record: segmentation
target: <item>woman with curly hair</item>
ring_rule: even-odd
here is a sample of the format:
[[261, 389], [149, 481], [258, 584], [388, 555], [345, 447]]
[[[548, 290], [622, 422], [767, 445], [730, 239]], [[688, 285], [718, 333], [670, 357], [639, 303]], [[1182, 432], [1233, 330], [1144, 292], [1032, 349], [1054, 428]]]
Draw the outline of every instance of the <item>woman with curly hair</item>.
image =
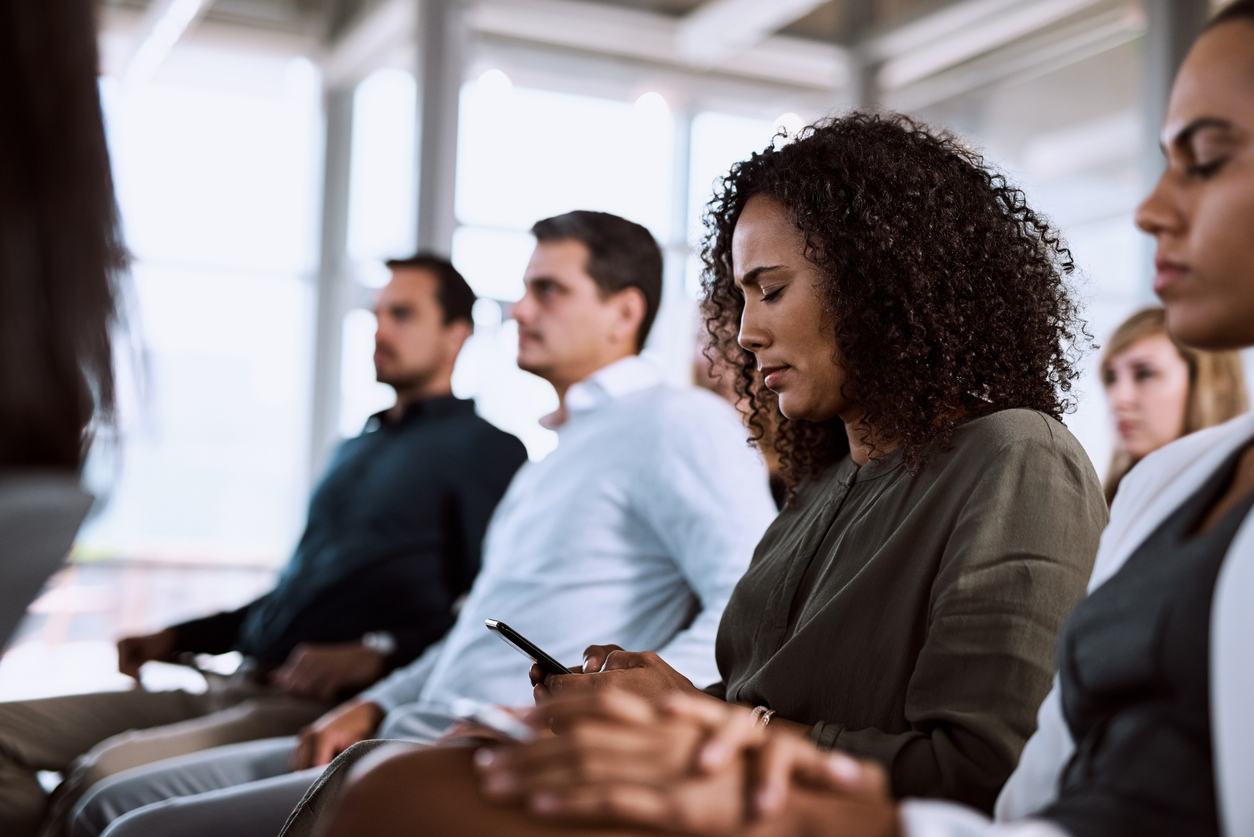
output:
[[[733, 167], [708, 209], [704, 311], [716, 349], [734, 370], [756, 436], [771, 434], [791, 490], [788, 503], [761, 541], [721, 620], [716, 649], [722, 681], [700, 691], [654, 654], [589, 647], [581, 673], [544, 678], [536, 697], [624, 690], [658, 706], [686, 693], [711, 704], [751, 706], [768, 734], [874, 759], [888, 770], [894, 795], [948, 798], [988, 811], [1015, 764], [1053, 677], [1056, 633], [1084, 590], [1107, 513], [1097, 476], [1085, 452], [1060, 422], [1074, 370], [1071, 342], [1081, 332], [1067, 282], [1071, 261], [1054, 230], [1025, 204], [1023, 196], [958, 141], [899, 116], [854, 113], [814, 125], [789, 144], [770, 148]], [[583, 776], [691, 763], [694, 741], [659, 724], [656, 743], [609, 735], [551, 736], [525, 746], [484, 752], [490, 797], [538, 800], [552, 816], [571, 815], [558, 791]], [[387, 801], [387, 787], [420, 786], [439, 774], [442, 802], [429, 811], [433, 833], [529, 833], [513, 810], [477, 807], [449, 791], [450, 762], [468, 754], [397, 755], [362, 779], [338, 818], [346, 833], [373, 834], [416, 824], [413, 799]]]
[[[679, 695], [661, 712], [636, 696], [604, 694], [549, 704], [543, 714], [561, 722], [563, 748], [543, 740], [478, 757], [491, 784], [521, 788], [535, 812], [588, 826], [558, 830], [515, 809], [470, 804], [468, 817], [431, 805], [449, 826], [432, 832], [451, 835], [492, 833], [486, 823], [518, 825], [494, 833], [624, 835], [623, 826], [711, 837], [1242, 837], [1254, 834], [1254, 591], [1254, 417], [1247, 414], [1179, 439], [1148, 456], [1129, 472], [1114, 502], [1085, 600], [1075, 610], [1059, 638], [1059, 679], [1039, 710], [1038, 727], [998, 800], [993, 821], [964, 806], [936, 800], [899, 800], [899, 769], [857, 760], [761, 729], [747, 709]], [[1135, 215], [1137, 224], [1156, 244], [1154, 291], [1163, 302], [1170, 337], [1198, 351], [1240, 351], [1254, 344], [1254, 0], [1233, 0], [1218, 12], [1185, 59], [1173, 89], [1162, 132], [1166, 169]], [[464, 768], [426, 786], [408, 803], [416, 809], [454, 788], [473, 801]], [[366, 795], [353, 789], [338, 820], [345, 823]], [[963, 448], [962, 434], [997, 413], [955, 428], [952, 447]], [[384, 765], [360, 780], [363, 790], [388, 778]], [[446, 768], [467, 755], [441, 754]], [[731, 253], [740, 279], [740, 251], [734, 242]], [[392, 834], [385, 825], [354, 833]], [[781, 392], [780, 406], [789, 414], [789, 394]]]

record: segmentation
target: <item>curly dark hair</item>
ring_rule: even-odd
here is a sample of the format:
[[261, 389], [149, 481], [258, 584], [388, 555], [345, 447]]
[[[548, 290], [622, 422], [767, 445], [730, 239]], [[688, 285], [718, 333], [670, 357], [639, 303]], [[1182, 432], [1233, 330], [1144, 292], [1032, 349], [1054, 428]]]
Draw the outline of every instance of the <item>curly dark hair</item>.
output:
[[773, 445], [790, 490], [848, 452], [847, 432], [839, 417], [822, 423], [790, 420], [779, 413], [777, 400], [755, 371], [755, 356], [736, 342], [745, 299], [733, 280], [731, 241], [739, 215], [752, 196], [768, 196], [786, 207], [805, 240], [805, 254], [823, 276], [825, 313], [845, 362], [848, 385], [878, 438], [893, 440], [902, 449], [904, 465], [916, 474], [965, 420], [1009, 408], [1031, 408], [1058, 418], [1075, 407], [1068, 394], [1077, 373], [1077, 336], [1092, 340], [1080, 319], [1068, 278], [1075, 266], [1057, 231], [1026, 204], [1024, 195], [958, 139], [897, 114], [853, 112], [808, 126], [791, 142], [773, 145], [732, 167], [706, 208], [702, 312], [711, 338], [708, 358], [733, 370], [754, 442]]

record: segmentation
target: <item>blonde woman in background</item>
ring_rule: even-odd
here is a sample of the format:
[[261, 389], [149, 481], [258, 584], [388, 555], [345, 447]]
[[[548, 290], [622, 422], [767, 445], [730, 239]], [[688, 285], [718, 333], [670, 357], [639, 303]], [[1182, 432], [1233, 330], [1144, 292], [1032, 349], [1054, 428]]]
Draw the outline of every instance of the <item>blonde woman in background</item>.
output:
[[1249, 409], [1240, 356], [1237, 351], [1207, 352], [1185, 347], [1167, 335], [1163, 308], [1153, 307], [1135, 313], [1115, 330], [1104, 351], [1101, 363], [1102, 379], [1117, 435], [1115, 450], [1104, 486], [1107, 503], [1111, 503], [1122, 479], [1140, 459], [1170, 442], [1201, 429], [1223, 423]]

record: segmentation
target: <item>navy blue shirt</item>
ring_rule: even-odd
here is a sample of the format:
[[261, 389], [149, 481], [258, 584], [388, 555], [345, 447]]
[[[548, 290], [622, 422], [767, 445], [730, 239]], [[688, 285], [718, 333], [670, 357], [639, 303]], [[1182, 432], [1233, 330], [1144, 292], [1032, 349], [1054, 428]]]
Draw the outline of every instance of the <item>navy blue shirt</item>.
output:
[[476, 416], [473, 402], [446, 396], [407, 405], [400, 420], [390, 423], [383, 412], [371, 418], [362, 434], [341, 444], [311, 499], [305, 531], [274, 590], [242, 608], [176, 625], [179, 652], [216, 653], [237, 650], [254, 659], [263, 670], [281, 665], [299, 642], [335, 643], [356, 641], [369, 631], [388, 631], [397, 638], [397, 649], [388, 661], [388, 670], [406, 664], [444, 634], [454, 622], [453, 602], [469, 589], [479, 568], [482, 542], [490, 516], [527, 453], [520, 441]]

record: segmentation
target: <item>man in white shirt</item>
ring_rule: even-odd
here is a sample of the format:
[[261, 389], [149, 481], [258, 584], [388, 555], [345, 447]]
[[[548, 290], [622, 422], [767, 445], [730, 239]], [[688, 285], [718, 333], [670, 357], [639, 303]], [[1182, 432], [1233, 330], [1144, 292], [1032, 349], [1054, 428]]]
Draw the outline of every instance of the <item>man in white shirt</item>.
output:
[[100, 785], [79, 805], [73, 835], [95, 835], [116, 818], [109, 835], [273, 835], [328, 761], [358, 741], [377, 736], [430, 742], [454, 723], [454, 704], [462, 699], [505, 705], [530, 704], [529, 661], [484, 628], [486, 617], [506, 622], [560, 661], [576, 664], [585, 647], [597, 641], [657, 651], [699, 686], [718, 680], [713, 649], [720, 613], [774, 512], [764, 464], [745, 442], [745, 429], [729, 405], [704, 390], [669, 388], [656, 367], [638, 356], [662, 298], [662, 257], [656, 242], [644, 227], [609, 214], [579, 211], [538, 222], [533, 229], [538, 242], [524, 276], [526, 292], [512, 312], [519, 325], [518, 365], [553, 384], [560, 407], [543, 421], [559, 433], [559, 447], [544, 460], [523, 465], [494, 514], [485, 539], [483, 566], [451, 632], [414, 662], [292, 737], [227, 747], [133, 771]]

